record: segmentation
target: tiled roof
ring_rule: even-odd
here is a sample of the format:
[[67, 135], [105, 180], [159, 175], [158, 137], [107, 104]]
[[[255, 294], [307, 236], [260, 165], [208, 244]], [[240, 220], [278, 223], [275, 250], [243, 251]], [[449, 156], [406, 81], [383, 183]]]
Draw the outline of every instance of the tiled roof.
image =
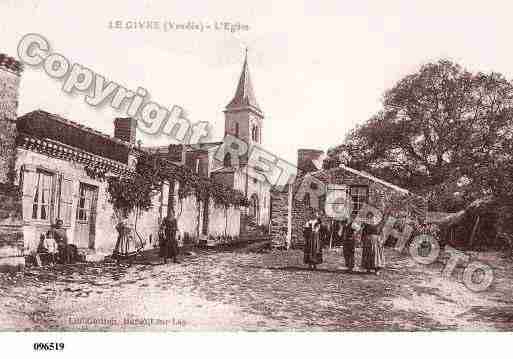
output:
[[34, 152], [36, 152], [47, 155], [51, 157], [80, 163], [86, 165], [87, 168], [96, 172], [103, 173], [110, 171], [117, 173], [129, 172], [131, 170], [126, 163], [122, 163], [105, 157], [96, 155], [74, 147], [69, 145], [45, 138], [38, 138], [25, 134], [20, 134], [17, 140], [18, 146]]
[[359, 171], [347, 166], [341, 164], [337, 167], [325, 170], [325, 169], [314, 172], [309, 174], [322, 181], [326, 181], [329, 177], [328, 177], [330, 173], [335, 172], [342, 169], [343, 170], [377, 183], [387, 187], [403, 194], [411, 194], [409, 191], [393, 184], [378, 178], [368, 173], [363, 171]]
[[19, 117], [17, 124], [17, 128], [20, 133], [29, 135], [43, 139], [48, 139], [72, 146], [97, 155], [125, 163], [127, 162], [128, 154], [133, 148], [129, 143], [102, 133], [91, 128], [66, 119], [58, 115], [53, 114], [40, 110], [36, 110]]

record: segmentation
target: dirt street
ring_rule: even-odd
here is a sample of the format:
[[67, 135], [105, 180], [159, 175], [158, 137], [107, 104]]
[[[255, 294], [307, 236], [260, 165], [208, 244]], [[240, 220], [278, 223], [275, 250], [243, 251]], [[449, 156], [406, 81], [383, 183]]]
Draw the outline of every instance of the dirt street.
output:
[[387, 253], [387, 269], [379, 276], [357, 273], [346, 273], [341, 252], [325, 252], [325, 262], [314, 272], [303, 268], [301, 251], [273, 251], [265, 253], [207, 252], [183, 257], [181, 263], [163, 265], [152, 262], [118, 266], [113, 263], [93, 263], [47, 268], [34, 268], [15, 275], [2, 274], [0, 278], [0, 330], [186, 330], [329, 330], [367, 331], [372, 330], [513, 330], [513, 312], [511, 260], [502, 258], [496, 253], [480, 254], [479, 259], [489, 263], [495, 270], [495, 281], [487, 291], [476, 293], [467, 289], [461, 281], [461, 269], [451, 278], [441, 277], [442, 264], [422, 265], [405, 255], [401, 255], [390, 249]]

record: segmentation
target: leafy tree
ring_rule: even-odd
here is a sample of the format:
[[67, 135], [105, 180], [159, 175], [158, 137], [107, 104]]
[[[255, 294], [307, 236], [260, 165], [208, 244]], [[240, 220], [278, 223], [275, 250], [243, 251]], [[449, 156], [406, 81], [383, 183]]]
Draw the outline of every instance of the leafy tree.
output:
[[509, 202], [512, 196], [513, 168], [511, 164], [513, 128], [512, 116], [513, 104], [513, 84], [498, 73], [472, 73], [447, 59], [423, 65], [418, 72], [406, 76], [384, 94], [382, 110], [362, 125], [352, 130], [341, 145], [328, 151], [330, 157], [339, 159], [354, 168], [367, 171], [377, 176], [427, 197], [432, 209], [443, 210], [460, 208], [485, 195], [493, 194]]

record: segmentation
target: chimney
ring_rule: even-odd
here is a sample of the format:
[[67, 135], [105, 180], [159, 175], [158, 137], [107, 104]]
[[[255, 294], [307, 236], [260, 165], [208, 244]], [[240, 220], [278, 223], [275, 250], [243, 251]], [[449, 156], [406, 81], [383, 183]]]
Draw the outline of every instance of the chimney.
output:
[[114, 122], [114, 137], [121, 140], [128, 142], [133, 145], [135, 145], [136, 139], [136, 132], [137, 120], [133, 118], [116, 118]]
[[324, 151], [320, 150], [312, 149], [298, 149], [298, 155], [297, 166], [301, 171], [306, 172], [313, 172], [322, 169], [322, 160], [324, 156]]
[[167, 158], [169, 161], [183, 165], [185, 164], [185, 149], [183, 145], [181, 144], [170, 144], [168, 147], [168, 154]]

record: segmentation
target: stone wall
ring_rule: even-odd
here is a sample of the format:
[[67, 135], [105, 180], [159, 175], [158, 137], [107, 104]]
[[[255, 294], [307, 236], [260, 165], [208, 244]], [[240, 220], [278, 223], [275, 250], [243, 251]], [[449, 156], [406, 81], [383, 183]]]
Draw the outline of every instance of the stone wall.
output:
[[[18, 91], [20, 75], [0, 65], [0, 183], [13, 183], [12, 171], [15, 157], [14, 157], [16, 134], [16, 125], [18, 98]], [[0, 53], [0, 63], [2, 59], [2, 55]]]
[[[356, 171], [347, 169], [343, 167], [339, 167], [328, 170], [318, 172], [313, 176], [325, 184], [353, 186], [368, 186], [368, 204], [377, 209], [386, 217], [391, 216], [398, 218], [403, 218], [411, 215], [409, 203], [409, 195], [406, 190], [395, 188], [391, 185], [385, 185], [383, 181], [372, 179], [366, 176], [359, 175]], [[293, 228], [292, 237], [293, 242], [300, 243], [303, 241], [302, 234], [302, 229], [307, 220], [313, 217], [315, 209], [305, 206], [305, 203], [294, 196], [293, 202], [292, 223]], [[324, 211], [324, 201], [321, 197], [319, 201], [321, 208], [321, 215], [324, 223], [330, 223], [330, 218], [326, 217]], [[296, 182], [296, 189], [300, 182]]]
[[[386, 216], [393, 216], [397, 218], [403, 218], [407, 216], [413, 216], [411, 209], [411, 202], [407, 191], [395, 189], [382, 183], [357, 174], [342, 168], [335, 168], [330, 170], [320, 171], [313, 174], [314, 177], [325, 184], [333, 184], [351, 186], [368, 186], [368, 204], [380, 210]], [[291, 237], [292, 245], [299, 244], [303, 242], [302, 230], [305, 223], [314, 216], [316, 209], [306, 205], [304, 201], [299, 199], [297, 193], [304, 176], [298, 177], [292, 188], [293, 194], [291, 210]], [[272, 225], [271, 230], [273, 240], [279, 247], [285, 244], [287, 229], [288, 192], [272, 192], [272, 216], [271, 221]], [[324, 198], [318, 198], [321, 209], [321, 216], [324, 223], [330, 223], [331, 219], [326, 216], [324, 212]]]
[[23, 256], [24, 252], [23, 234], [21, 230], [21, 203], [19, 195], [19, 191], [17, 187], [0, 184], [0, 271], [21, 268], [24, 264]]
[[275, 190], [271, 191], [271, 222], [270, 226], [271, 228], [270, 233], [273, 247], [286, 247], [287, 243], [288, 226], [289, 216], [289, 193], [288, 188], [283, 191]]
[[16, 124], [18, 101], [18, 91], [21, 69], [20, 63], [10, 57], [0, 54], [0, 270], [20, 269], [24, 264], [23, 254], [24, 250], [23, 241], [23, 235], [21, 229], [21, 203], [18, 189], [15, 184], [16, 180], [14, 168], [16, 157], [16, 147], [15, 143], [17, 134]]

